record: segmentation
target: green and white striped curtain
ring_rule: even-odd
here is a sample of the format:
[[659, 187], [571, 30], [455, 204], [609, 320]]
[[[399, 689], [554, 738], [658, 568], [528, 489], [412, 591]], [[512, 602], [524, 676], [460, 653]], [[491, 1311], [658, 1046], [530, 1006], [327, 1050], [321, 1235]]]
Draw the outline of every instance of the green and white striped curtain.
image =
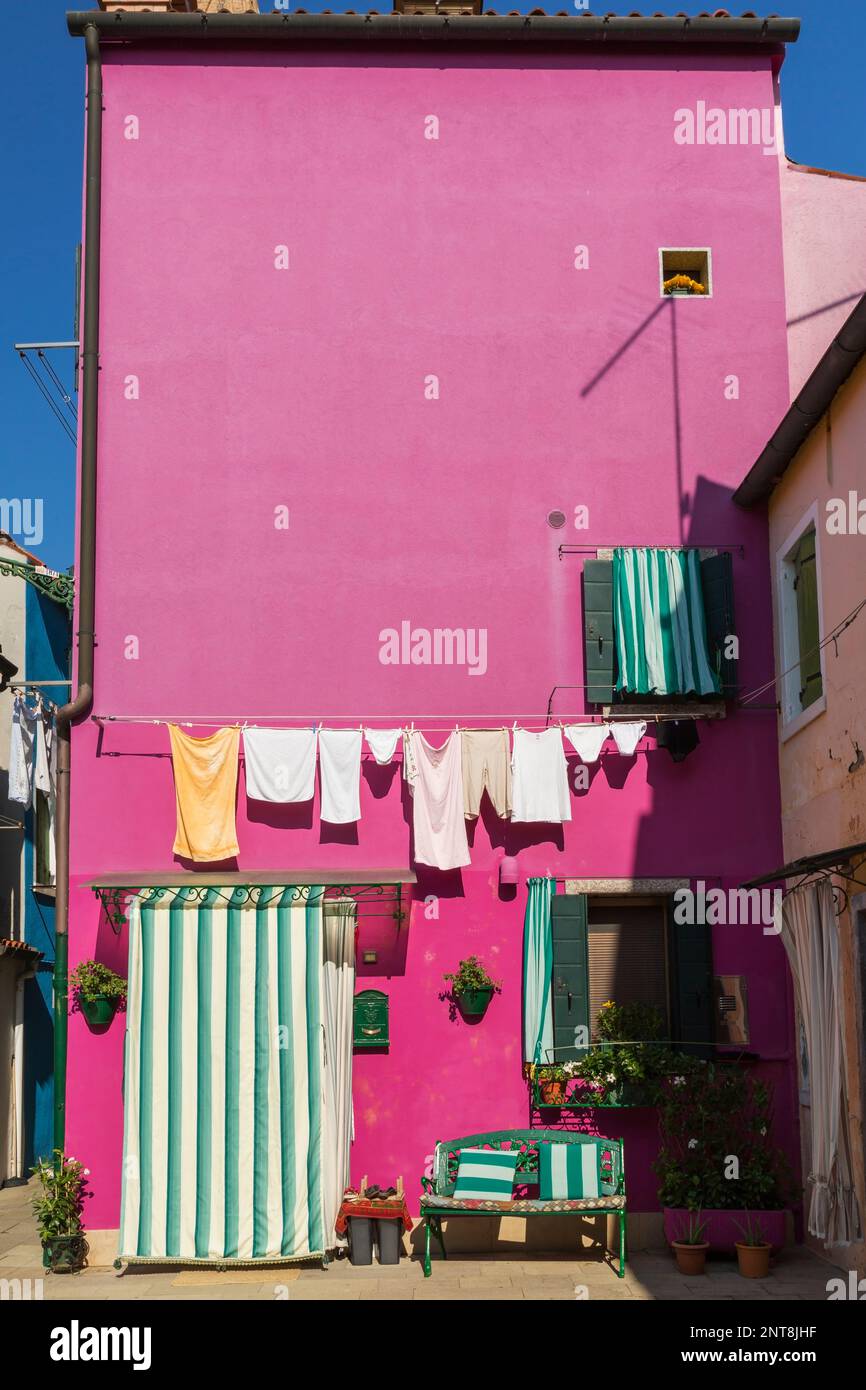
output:
[[302, 899], [288, 889], [265, 889], [261, 905], [225, 902], [209, 889], [201, 902], [186, 902], [182, 892], [156, 903], [133, 899], [129, 911], [130, 953], [124, 1092], [125, 1110], [120, 1256], [130, 1258], [226, 1261], [300, 1257], [324, 1251], [321, 1167], [321, 1073], [322, 888], [309, 888]]
[[552, 988], [553, 954], [551, 903], [556, 891], [556, 881], [551, 878], [529, 878], [524, 926], [523, 1003], [524, 1061], [529, 1062], [554, 1061], [553, 1045]]
[[614, 622], [618, 670], [616, 690], [634, 694], [719, 694], [718, 678], [710, 666], [698, 551], [678, 549], [616, 548], [613, 560]]

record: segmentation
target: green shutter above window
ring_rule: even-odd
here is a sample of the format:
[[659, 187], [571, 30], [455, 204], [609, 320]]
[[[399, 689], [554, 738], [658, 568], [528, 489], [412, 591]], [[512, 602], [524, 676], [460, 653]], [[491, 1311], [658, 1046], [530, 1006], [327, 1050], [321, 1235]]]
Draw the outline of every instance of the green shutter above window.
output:
[[800, 708], [805, 709], [821, 696], [823, 688], [819, 644], [820, 640], [817, 583], [816, 538], [814, 531], [809, 531], [800, 539], [794, 559], [795, 576], [794, 583], [797, 605], [800, 678]]
[[553, 951], [553, 1011], [554, 1059], [557, 1064], [584, 1056], [587, 1047], [575, 1045], [575, 1031], [579, 1026], [588, 1030], [584, 1036], [589, 1037], [589, 979], [587, 933], [587, 900], [585, 895], [555, 895], [551, 904]]
[[[671, 900], [668, 938], [670, 979], [672, 1038], [683, 1043], [683, 1051], [698, 1056], [708, 1057], [713, 1055], [714, 1028], [712, 954], [712, 928], [705, 924], [677, 924], [675, 917], [675, 901]], [[700, 899], [692, 898], [696, 907], [700, 909]]]
[[610, 703], [613, 697], [615, 673], [615, 650], [613, 616], [613, 565], [612, 560], [586, 559], [583, 570], [583, 590], [586, 700], [598, 704]]
[[733, 595], [733, 569], [732, 556], [728, 551], [704, 558], [701, 562], [701, 580], [703, 593], [708, 647], [711, 666], [719, 678], [721, 693], [727, 698], [735, 698], [737, 690], [738, 660], [725, 654], [727, 639], [735, 634]]

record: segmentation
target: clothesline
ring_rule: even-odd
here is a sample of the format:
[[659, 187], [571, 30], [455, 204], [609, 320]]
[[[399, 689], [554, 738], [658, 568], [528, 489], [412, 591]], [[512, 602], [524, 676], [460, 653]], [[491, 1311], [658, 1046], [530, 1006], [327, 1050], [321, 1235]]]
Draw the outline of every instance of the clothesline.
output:
[[[630, 723], [641, 717], [649, 724], [700, 717], [700, 711], [659, 713], [649, 709], [644, 713], [636, 707], [629, 712], [615, 713], [608, 715], [559, 715], [554, 719], [546, 715], [489, 715], [485, 714], [390, 716], [329, 715], [325, 716], [271, 714], [255, 716], [174, 715], [162, 716], [92, 714], [93, 723], [132, 723], [148, 725], [176, 725], [210, 727], [270, 727], [275, 723], [291, 722], [308, 728], [320, 726], [324, 723], [356, 728], [409, 728], [417, 724], [430, 733], [451, 733], [457, 727], [511, 730], [516, 722], [522, 727], [537, 723], [539, 732], [547, 728], [579, 724], [606, 724], [619, 720]], [[427, 724], [427, 720], [450, 720], [448, 724]]]

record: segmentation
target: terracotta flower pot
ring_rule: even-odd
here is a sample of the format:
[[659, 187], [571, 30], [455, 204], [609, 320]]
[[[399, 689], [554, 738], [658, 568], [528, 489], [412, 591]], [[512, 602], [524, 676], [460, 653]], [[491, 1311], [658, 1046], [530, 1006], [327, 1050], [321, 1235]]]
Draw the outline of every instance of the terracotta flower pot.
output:
[[678, 1268], [685, 1275], [704, 1275], [706, 1256], [710, 1247], [708, 1242], [693, 1244], [673, 1240], [672, 1245]]
[[763, 1278], [768, 1276], [772, 1246], [768, 1242], [757, 1245], [750, 1245], [740, 1242], [736, 1242], [736, 1246], [739, 1271], [740, 1275], [747, 1278]]
[[565, 1080], [540, 1080], [538, 1085], [542, 1104], [550, 1106], [562, 1105], [565, 1098]]

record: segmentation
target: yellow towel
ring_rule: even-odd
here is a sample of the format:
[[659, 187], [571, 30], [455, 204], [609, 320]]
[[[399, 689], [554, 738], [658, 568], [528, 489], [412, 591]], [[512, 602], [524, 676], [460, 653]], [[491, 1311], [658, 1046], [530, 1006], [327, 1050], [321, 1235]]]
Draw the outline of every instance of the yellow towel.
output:
[[179, 856], [196, 861], [218, 861], [234, 857], [239, 851], [236, 832], [235, 811], [239, 742], [239, 729], [235, 727], [222, 728], [205, 739], [192, 738], [175, 725], [169, 725], [176, 796], [177, 828], [173, 851]]

